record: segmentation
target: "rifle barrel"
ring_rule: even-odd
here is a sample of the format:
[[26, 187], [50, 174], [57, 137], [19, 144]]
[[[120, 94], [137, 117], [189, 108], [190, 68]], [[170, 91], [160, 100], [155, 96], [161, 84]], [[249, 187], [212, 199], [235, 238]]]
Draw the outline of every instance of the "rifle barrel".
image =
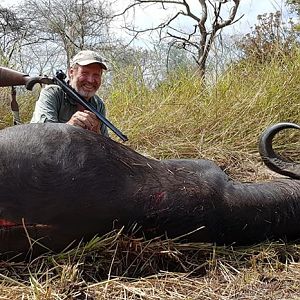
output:
[[81, 105], [87, 109], [95, 114], [100, 121], [101, 121], [117, 135], [121, 140], [125, 142], [129, 140], [128, 139], [126, 135], [125, 135], [119, 130], [107, 119], [96, 110], [92, 105], [82, 98], [83, 97], [79, 94], [71, 87], [61, 78], [58, 78], [62, 76], [61, 74], [58, 75], [56, 75], [53, 79], [54, 83], [58, 84], [68, 96]]

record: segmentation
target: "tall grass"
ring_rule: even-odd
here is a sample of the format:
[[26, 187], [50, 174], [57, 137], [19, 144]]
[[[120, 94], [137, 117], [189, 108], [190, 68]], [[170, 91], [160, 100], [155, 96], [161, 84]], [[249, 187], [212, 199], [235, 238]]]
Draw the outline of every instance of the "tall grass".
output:
[[[144, 154], [156, 158], [205, 158], [215, 160], [217, 163], [238, 169], [248, 168], [245, 164], [259, 161], [257, 146], [258, 139], [262, 132], [271, 124], [286, 121], [299, 123], [300, 54], [296, 52], [293, 57], [282, 57], [281, 61], [275, 60], [263, 65], [252, 61], [246, 61], [231, 65], [225, 73], [213, 84], [203, 84], [194, 70], [177, 70], [166, 79], [155, 87], [149, 88], [145, 83], [142, 77], [132, 70], [115, 70], [113, 82], [108, 90], [104, 91], [108, 114], [108, 118], [130, 138], [127, 145]], [[279, 151], [286, 151], [291, 158], [296, 159], [299, 147], [299, 133], [292, 130], [287, 130], [276, 138], [275, 143]], [[33, 92], [19, 93], [19, 103], [22, 122], [29, 122], [40, 89], [37, 85]], [[9, 108], [9, 89], [2, 89], [1, 93], [0, 122], [0, 127], [10, 126], [12, 117]], [[118, 140], [112, 132], [111, 137]]]
[[[300, 55], [298, 54], [292, 59], [286, 58], [263, 65], [251, 62], [232, 65], [213, 85], [205, 86], [193, 72], [179, 71], [170, 75], [168, 79], [161, 83], [154, 89], [147, 88], [142, 81], [128, 74], [116, 77], [107, 102], [110, 117], [129, 137], [129, 145], [141, 152], [145, 153], [156, 158], [209, 158], [224, 163], [241, 160], [258, 160], [257, 141], [262, 132], [271, 124], [287, 121], [299, 123], [300, 117], [299, 103], [300, 69]], [[299, 136], [296, 132], [287, 130], [275, 143], [287, 147], [296, 143], [288, 152], [296, 159]]]
[[[36, 86], [32, 92], [27, 91], [24, 87], [17, 87], [17, 100], [19, 105], [20, 115], [22, 123], [26, 123], [30, 122], [34, 108], [35, 102], [39, 96], [40, 87]], [[9, 87], [5, 88], [0, 88], [0, 129], [13, 125], [13, 116], [10, 107], [10, 95], [11, 91]]]

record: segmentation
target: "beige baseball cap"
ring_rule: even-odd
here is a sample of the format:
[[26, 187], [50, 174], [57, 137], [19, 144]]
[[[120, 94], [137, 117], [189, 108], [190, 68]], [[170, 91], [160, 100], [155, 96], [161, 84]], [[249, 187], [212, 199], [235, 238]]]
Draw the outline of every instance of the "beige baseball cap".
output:
[[90, 65], [88, 64], [96, 63], [100, 64], [104, 70], [107, 70], [107, 67], [105, 63], [105, 59], [98, 54], [97, 52], [89, 50], [83, 50], [79, 52], [71, 59], [70, 65], [72, 66], [76, 64], [83, 66]]

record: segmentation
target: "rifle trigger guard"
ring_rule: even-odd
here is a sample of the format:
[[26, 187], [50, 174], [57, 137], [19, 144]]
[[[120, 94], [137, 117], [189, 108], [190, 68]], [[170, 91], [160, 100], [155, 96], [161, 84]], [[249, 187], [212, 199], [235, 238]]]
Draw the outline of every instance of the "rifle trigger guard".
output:
[[40, 76], [36, 76], [38, 77], [32, 77], [27, 81], [25, 85], [26, 89], [32, 91], [33, 88], [36, 83], [43, 84], [52, 84], [54, 83], [53, 79], [46, 76], [42, 77]]

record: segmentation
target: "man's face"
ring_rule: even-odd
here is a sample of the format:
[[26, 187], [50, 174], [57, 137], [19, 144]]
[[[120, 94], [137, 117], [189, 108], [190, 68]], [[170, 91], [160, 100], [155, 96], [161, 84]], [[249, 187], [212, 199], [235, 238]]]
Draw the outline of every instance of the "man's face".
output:
[[94, 96], [101, 84], [101, 79], [103, 70], [100, 64], [95, 63], [84, 66], [77, 65], [69, 69], [69, 73], [70, 85], [82, 96], [87, 100]]

